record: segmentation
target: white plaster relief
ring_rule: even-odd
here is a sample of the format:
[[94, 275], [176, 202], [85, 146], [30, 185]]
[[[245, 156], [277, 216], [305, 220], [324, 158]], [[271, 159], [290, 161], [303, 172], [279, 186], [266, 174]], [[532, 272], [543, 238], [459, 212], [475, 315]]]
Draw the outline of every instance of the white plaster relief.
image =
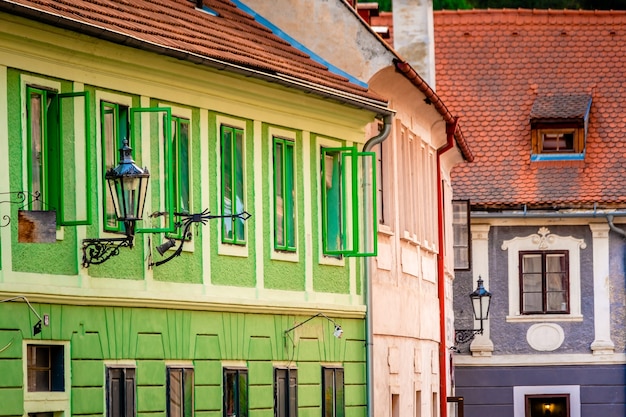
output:
[[528, 329], [526, 337], [529, 344], [535, 351], [553, 351], [559, 348], [562, 344], [564, 340], [564, 331], [558, 324], [550, 323], [538, 323], [533, 325]]

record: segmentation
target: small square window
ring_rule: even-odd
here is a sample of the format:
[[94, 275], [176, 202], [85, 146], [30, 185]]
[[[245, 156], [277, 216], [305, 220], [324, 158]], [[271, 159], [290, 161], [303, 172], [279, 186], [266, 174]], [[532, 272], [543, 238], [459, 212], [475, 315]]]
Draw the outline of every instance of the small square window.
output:
[[65, 391], [64, 365], [64, 345], [27, 345], [27, 370], [28, 392], [61, 392]]

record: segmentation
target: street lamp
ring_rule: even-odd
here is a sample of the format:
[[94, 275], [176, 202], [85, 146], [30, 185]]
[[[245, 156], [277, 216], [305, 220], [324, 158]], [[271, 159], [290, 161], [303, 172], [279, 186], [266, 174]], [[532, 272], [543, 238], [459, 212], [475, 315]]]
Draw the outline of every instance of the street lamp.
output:
[[113, 203], [117, 220], [124, 222], [124, 229], [126, 236], [122, 238], [94, 239], [83, 239], [83, 259], [82, 263], [85, 268], [93, 264], [100, 264], [119, 254], [119, 247], [133, 247], [136, 221], [142, 219], [145, 203], [148, 184], [150, 175], [147, 168], [142, 169], [135, 164], [131, 154], [132, 150], [128, 145], [126, 138], [123, 145], [120, 149], [120, 161], [117, 166], [108, 170], [105, 176]]
[[474, 339], [476, 334], [483, 334], [484, 329], [483, 325], [483, 321], [488, 319], [491, 299], [492, 294], [484, 288], [482, 278], [479, 276], [476, 290], [469, 294], [472, 304], [474, 319], [480, 321], [480, 329], [455, 329], [455, 340], [456, 344], [462, 344], [470, 342]]

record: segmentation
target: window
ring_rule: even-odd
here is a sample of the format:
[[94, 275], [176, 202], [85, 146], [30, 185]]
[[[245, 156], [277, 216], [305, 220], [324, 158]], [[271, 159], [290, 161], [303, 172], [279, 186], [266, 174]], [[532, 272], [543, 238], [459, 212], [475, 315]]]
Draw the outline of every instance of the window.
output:
[[527, 417], [570, 417], [570, 407], [569, 394], [556, 395], [545, 394], [543, 395], [525, 395], [525, 412]]
[[[122, 146], [125, 140], [129, 140], [128, 106], [102, 100], [100, 103], [101, 119], [101, 130], [103, 178], [107, 171], [117, 166], [119, 159], [119, 150]], [[117, 221], [114, 205], [106, 182], [103, 182], [104, 210], [104, 230], [110, 232], [123, 232], [123, 223]]]
[[65, 391], [64, 350], [64, 345], [27, 345], [27, 380], [29, 392], [60, 392]]
[[136, 387], [135, 368], [125, 367], [108, 367], [107, 370], [107, 417], [134, 417], [136, 414]]
[[293, 369], [274, 369], [274, 417], [293, 417], [297, 416], [297, 370]]
[[224, 404], [223, 402], [224, 417], [248, 417], [248, 375], [246, 369], [224, 369]]
[[296, 251], [296, 227], [295, 204], [294, 165], [294, 144], [292, 140], [277, 137], [273, 137], [274, 194], [274, 246], [275, 250], [286, 251]]
[[194, 413], [194, 370], [190, 368], [167, 367], [167, 417], [193, 417]]
[[[173, 179], [174, 213], [190, 214], [190, 174], [189, 151], [189, 141], [190, 123], [189, 119], [172, 116], [171, 141], [173, 172]], [[168, 237], [182, 239], [182, 229], [178, 228], [172, 233], [168, 234]]]
[[[321, 173], [322, 236], [322, 251], [324, 255], [335, 257], [346, 256], [375, 256], [377, 251], [377, 234], [378, 226], [376, 210], [376, 176], [375, 172], [376, 156], [375, 152], [357, 152], [355, 147], [329, 148], [321, 147], [321, 157], [320, 161]], [[361, 232], [361, 222], [364, 216], [364, 206], [371, 203], [362, 201], [359, 186], [359, 167], [363, 157], [372, 169], [367, 174], [371, 183], [369, 192], [372, 199], [371, 205], [373, 213], [368, 216], [367, 222], [371, 225], [367, 235]]]
[[323, 395], [322, 404], [322, 413], [323, 417], [345, 417], [344, 382], [344, 370], [341, 368], [326, 368], [322, 368], [323, 385], [322, 390]]
[[520, 304], [522, 309], [521, 314], [536, 314], [569, 313], [569, 263], [567, 251], [537, 251], [535, 252], [520, 252]]
[[[88, 92], [60, 93], [55, 89], [28, 83], [24, 84], [25, 119], [27, 151], [27, 189], [29, 193], [41, 196], [27, 206], [31, 210], [56, 211], [58, 225], [85, 225], [91, 223], [90, 210], [90, 173], [88, 168], [89, 154], [89, 98]], [[63, 172], [69, 166], [77, 172], [82, 172], [85, 178], [84, 189], [77, 189], [84, 184], [75, 184], [73, 180], [64, 177]], [[84, 154], [78, 155], [77, 151], [82, 145]], [[28, 80], [29, 76], [23, 76], [23, 80]]]
[[586, 94], [570, 94], [563, 95], [540, 96], [536, 98], [531, 111], [530, 121], [531, 125], [532, 151], [531, 160], [535, 161], [548, 160], [583, 160], [589, 116], [592, 100], [591, 96]]
[[470, 247], [470, 220], [469, 201], [465, 200], [457, 200], [452, 201], [453, 217], [453, 241], [454, 263], [455, 269], [460, 270], [470, 270], [470, 258], [471, 254]]
[[[244, 130], [222, 124], [221, 129], [221, 215], [239, 214], [244, 211]], [[226, 218], [222, 220], [222, 243], [226, 243], [236, 245], [246, 245], [244, 220], [240, 219]]]

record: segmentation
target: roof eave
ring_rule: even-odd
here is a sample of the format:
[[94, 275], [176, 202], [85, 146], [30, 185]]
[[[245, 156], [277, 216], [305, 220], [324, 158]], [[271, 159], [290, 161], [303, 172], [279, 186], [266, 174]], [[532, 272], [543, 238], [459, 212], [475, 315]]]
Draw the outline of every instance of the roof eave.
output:
[[381, 117], [394, 114], [393, 110], [388, 108], [387, 102], [371, 99], [292, 77], [285, 74], [267, 72], [212, 57], [201, 55], [143, 40], [130, 35], [93, 25], [63, 16], [12, 2], [8, 0], [2, 0], [0, 4], [0, 10], [15, 15], [34, 20], [41, 23], [80, 33], [114, 43], [158, 54], [220, 70], [224, 70], [262, 80], [271, 82], [329, 99], [358, 108], [370, 111]]

